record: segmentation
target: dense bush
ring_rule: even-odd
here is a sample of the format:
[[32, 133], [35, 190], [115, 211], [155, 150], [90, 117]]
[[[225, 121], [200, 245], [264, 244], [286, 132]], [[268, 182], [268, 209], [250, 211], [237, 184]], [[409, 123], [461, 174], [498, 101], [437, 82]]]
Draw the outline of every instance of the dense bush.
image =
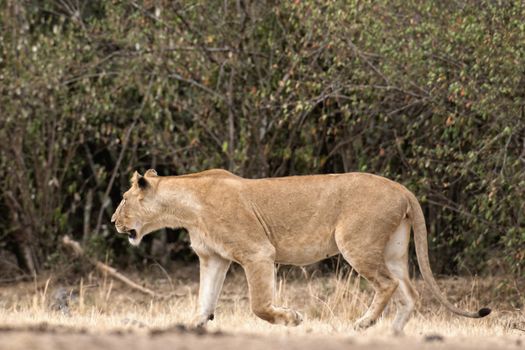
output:
[[59, 259], [58, 240], [62, 234], [74, 234], [101, 256], [108, 253], [121, 262], [131, 255], [124, 241], [116, 236], [108, 220], [133, 170], [154, 167], [162, 174], [180, 174], [220, 166], [247, 177], [355, 171], [367, 171], [383, 175], [407, 185], [421, 200], [430, 230], [433, 265], [436, 272], [510, 271], [523, 276], [525, 257], [525, 172], [525, 5], [520, 1], [428, 1], [311, 2], [217, 1], [213, 2], [53, 0], [1, 1], [0, 24], [0, 138], [0, 250], [16, 254], [20, 266], [30, 271], [42, 269]]

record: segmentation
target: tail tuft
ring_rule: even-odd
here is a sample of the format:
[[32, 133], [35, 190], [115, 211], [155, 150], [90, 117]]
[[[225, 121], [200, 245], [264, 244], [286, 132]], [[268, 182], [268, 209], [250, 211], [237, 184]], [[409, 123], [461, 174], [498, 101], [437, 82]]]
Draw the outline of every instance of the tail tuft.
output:
[[483, 308], [478, 311], [478, 314], [480, 318], [481, 318], [486, 316], [490, 314], [491, 313], [491, 309], [489, 308]]

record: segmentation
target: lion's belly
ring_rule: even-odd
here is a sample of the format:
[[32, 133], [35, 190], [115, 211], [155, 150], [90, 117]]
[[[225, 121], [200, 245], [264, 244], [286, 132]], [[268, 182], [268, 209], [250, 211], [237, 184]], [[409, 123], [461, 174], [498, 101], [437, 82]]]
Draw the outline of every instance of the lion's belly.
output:
[[333, 233], [319, 234], [317, 231], [315, 234], [291, 235], [285, 238], [277, 239], [274, 243], [276, 251], [276, 262], [281, 264], [302, 265], [306, 265], [314, 263], [339, 253], [334, 237]]

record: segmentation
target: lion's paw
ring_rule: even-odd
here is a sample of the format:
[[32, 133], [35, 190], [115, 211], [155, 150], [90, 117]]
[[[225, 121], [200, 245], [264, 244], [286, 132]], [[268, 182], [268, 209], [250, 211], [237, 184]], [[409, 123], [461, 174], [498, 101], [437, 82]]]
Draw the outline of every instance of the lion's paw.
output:
[[206, 326], [207, 322], [214, 319], [214, 314], [210, 314], [212, 315], [199, 315], [195, 317], [192, 323], [192, 325], [196, 328], [202, 328]]
[[288, 326], [297, 326], [301, 324], [303, 320], [303, 316], [298, 312], [294, 310], [286, 308], [282, 308], [282, 313], [281, 322], [277, 322], [275, 323], [280, 323], [285, 325]]
[[354, 324], [354, 329], [357, 330], [362, 330], [366, 329], [375, 324], [375, 322], [377, 321], [367, 317], [363, 317], [363, 318], [357, 320]]
[[289, 326], [296, 326], [300, 325], [303, 321], [303, 316], [298, 312], [294, 310], [290, 310], [290, 311], [293, 315], [293, 316], [290, 323], [286, 324]]

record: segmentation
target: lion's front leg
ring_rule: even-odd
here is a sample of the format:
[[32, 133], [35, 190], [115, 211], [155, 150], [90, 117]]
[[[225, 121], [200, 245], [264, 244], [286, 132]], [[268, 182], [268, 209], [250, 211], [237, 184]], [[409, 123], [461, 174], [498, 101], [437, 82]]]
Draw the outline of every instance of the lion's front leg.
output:
[[199, 312], [194, 323], [196, 327], [202, 327], [206, 325], [207, 321], [213, 320], [215, 310], [219, 295], [223, 285], [226, 274], [231, 262], [217, 255], [209, 255], [207, 256], [199, 255], [200, 267], [199, 303]]
[[261, 261], [252, 261], [242, 265], [245, 271], [248, 283], [250, 295], [250, 302], [252, 310], [257, 316], [271, 323], [278, 324], [282, 324], [290, 326], [298, 326], [302, 321], [302, 315], [291, 309], [275, 306], [273, 301], [275, 278], [275, 271], [274, 261], [267, 260]]

